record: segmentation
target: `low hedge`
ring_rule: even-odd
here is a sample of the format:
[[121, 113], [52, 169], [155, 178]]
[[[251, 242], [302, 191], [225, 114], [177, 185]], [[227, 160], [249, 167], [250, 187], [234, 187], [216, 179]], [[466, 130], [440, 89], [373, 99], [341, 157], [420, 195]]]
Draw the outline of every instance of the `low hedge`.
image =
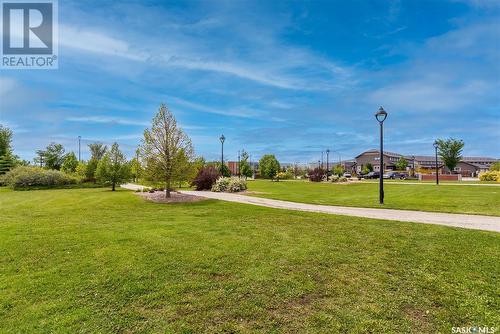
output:
[[480, 181], [493, 181], [500, 182], [500, 171], [490, 171], [486, 172], [480, 173], [479, 177]]
[[56, 170], [48, 170], [37, 167], [20, 166], [11, 170], [2, 176], [0, 182], [1, 183], [16, 190], [39, 188], [49, 188], [65, 186], [77, 183], [77, 179], [72, 176]]

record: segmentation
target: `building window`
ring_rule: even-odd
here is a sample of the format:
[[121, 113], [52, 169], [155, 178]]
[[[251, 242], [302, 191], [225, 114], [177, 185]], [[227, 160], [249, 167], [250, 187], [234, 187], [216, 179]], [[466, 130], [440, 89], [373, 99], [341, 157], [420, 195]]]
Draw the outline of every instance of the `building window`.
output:
[[455, 166], [454, 171], [459, 172], [461, 171], [461, 168], [460, 167], [456, 167]]

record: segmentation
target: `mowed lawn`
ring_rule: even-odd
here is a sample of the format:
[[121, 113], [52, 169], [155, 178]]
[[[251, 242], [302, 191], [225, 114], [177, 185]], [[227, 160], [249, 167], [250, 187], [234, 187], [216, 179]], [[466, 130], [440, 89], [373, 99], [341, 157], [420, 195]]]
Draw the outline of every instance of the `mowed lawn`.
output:
[[249, 189], [253, 196], [263, 197], [305, 203], [360, 207], [384, 208], [456, 213], [477, 214], [500, 216], [500, 186], [484, 186], [450, 185], [442, 184], [438, 186], [426, 183], [418, 184], [408, 184], [389, 182], [384, 183], [385, 198], [383, 207], [379, 203], [379, 185], [375, 183], [360, 182], [344, 183], [318, 183], [306, 181], [288, 181], [272, 182], [268, 180], [248, 181]]
[[146, 202], [131, 192], [121, 190], [114, 193], [106, 189], [47, 190], [15, 192], [0, 188], [0, 333], [201, 333], [229, 332], [276, 333], [450, 333], [452, 326], [482, 325], [499, 326], [500, 234], [447, 227], [288, 211], [209, 200], [195, 203], [169, 205]]

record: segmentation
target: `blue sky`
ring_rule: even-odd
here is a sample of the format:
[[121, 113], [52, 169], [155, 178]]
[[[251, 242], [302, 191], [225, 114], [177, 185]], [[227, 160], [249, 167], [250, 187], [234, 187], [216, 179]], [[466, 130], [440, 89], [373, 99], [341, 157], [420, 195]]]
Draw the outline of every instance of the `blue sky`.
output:
[[[95, 141], [110, 143], [116, 140], [130, 157], [161, 102], [166, 103], [193, 141], [197, 154], [215, 160], [220, 154], [219, 134], [225, 133], [227, 158], [235, 160], [238, 149], [246, 149], [255, 159], [266, 153], [274, 153], [283, 162], [316, 162], [325, 148], [336, 151], [334, 159], [352, 157], [364, 150], [378, 147], [378, 127], [373, 115], [381, 104], [390, 113], [385, 124], [386, 150], [408, 154], [433, 154], [432, 142], [436, 138], [454, 137], [465, 140], [465, 155], [500, 157], [500, 1], [317, 1], [303, 2], [281, 1], [136, 1], [65, 1], [59, 0], [59, 69], [51, 71], [0, 71], [0, 122], [14, 129], [14, 150], [21, 158], [32, 159], [34, 152], [52, 141], [63, 143], [68, 151], [77, 151], [77, 136], [81, 134], [84, 144]], [[86, 147], [81, 154], [88, 157]]]

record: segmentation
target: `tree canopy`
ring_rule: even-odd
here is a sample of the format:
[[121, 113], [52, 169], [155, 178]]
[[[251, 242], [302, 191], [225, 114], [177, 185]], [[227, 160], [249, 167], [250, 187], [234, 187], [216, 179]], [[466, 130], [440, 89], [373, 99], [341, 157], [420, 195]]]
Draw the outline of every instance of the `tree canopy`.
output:
[[278, 161], [275, 156], [271, 154], [267, 154], [262, 157], [259, 162], [259, 169], [260, 175], [266, 178], [274, 179], [280, 169], [280, 165]]
[[251, 177], [253, 176], [253, 172], [249, 162], [249, 153], [243, 150], [241, 155], [240, 166], [240, 174], [246, 178]]
[[116, 184], [120, 184], [120, 183], [128, 180], [130, 176], [130, 167], [126, 160], [125, 156], [123, 154], [119, 149], [119, 145], [115, 142], [112, 146], [110, 151], [105, 153], [105, 154], [99, 162], [95, 174], [98, 181], [104, 183], [109, 183], [112, 187], [112, 191], [115, 191]]
[[438, 148], [438, 153], [447, 168], [452, 172], [460, 160], [463, 158], [461, 154], [464, 146], [464, 142], [462, 140], [458, 140], [453, 138], [450, 138], [445, 140], [441, 139], [436, 140]]
[[161, 104], [158, 112], [152, 121], [151, 128], [144, 131], [144, 136], [141, 148], [141, 154], [146, 164], [147, 173], [157, 181], [161, 180], [165, 182], [166, 186], [166, 198], [171, 196], [172, 183], [182, 174], [186, 172], [186, 161], [192, 162], [194, 151], [190, 138], [178, 126], [175, 118], [165, 104]]

